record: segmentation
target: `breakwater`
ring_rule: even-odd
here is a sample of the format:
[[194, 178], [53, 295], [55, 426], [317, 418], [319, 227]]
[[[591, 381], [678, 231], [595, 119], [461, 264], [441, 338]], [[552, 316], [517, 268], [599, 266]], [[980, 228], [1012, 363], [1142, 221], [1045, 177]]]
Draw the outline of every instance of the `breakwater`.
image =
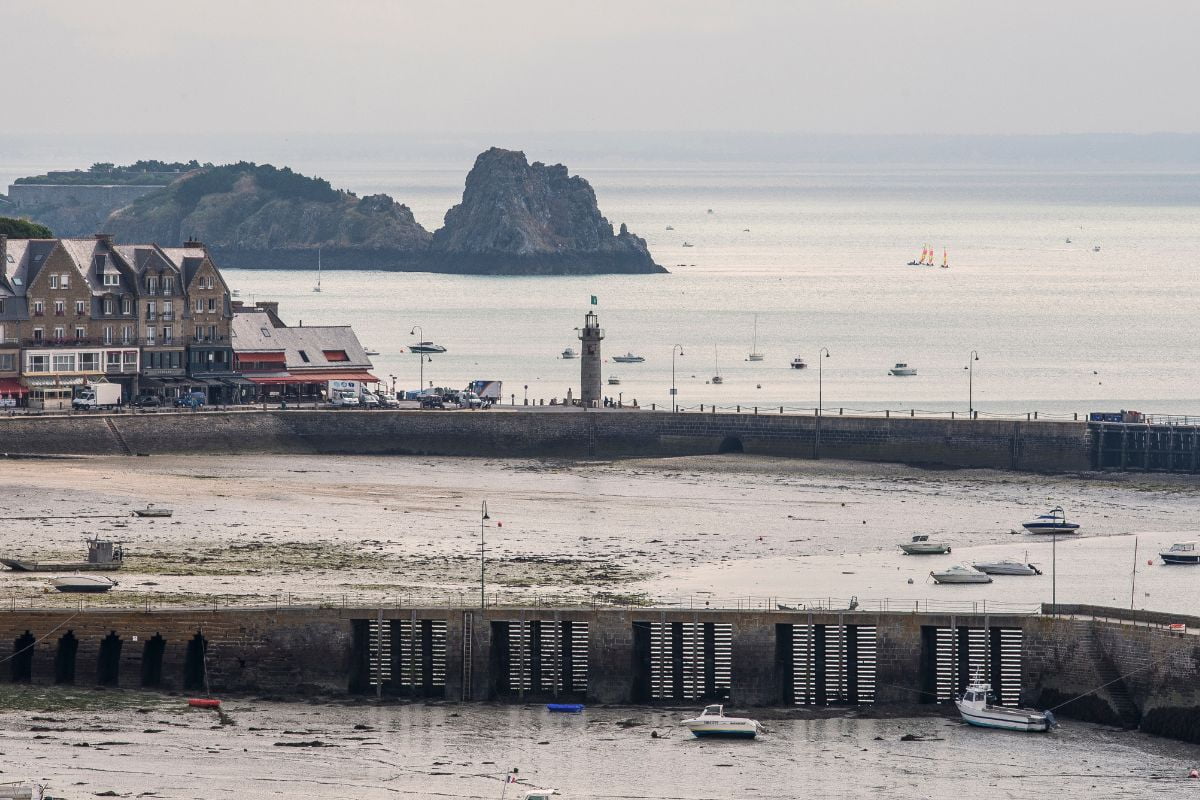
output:
[[697, 704], [714, 699], [741, 706], [907, 706], [949, 703], [975, 673], [991, 682], [1001, 703], [1058, 707], [1059, 715], [1119, 725], [1191, 741], [1200, 741], [1200, 639], [1194, 634], [1101, 619], [1042, 615], [819, 611], [686, 610], [675, 608], [283, 608], [200, 611], [63, 610], [11, 610], [0, 612], [0, 637], [7, 663], [3, 679], [20, 682], [297, 696], [315, 693], [469, 701], [543, 702], [562, 699], [605, 704]]
[[1094, 456], [1088, 424], [1071, 422], [972, 420], [787, 415], [768, 413], [699, 413], [505, 410], [490, 412], [273, 410], [256, 411], [15, 417], [0, 419], [0, 453], [37, 455], [52, 454], [109, 455], [144, 453], [149, 455], [266, 453], [403, 454], [586, 458], [675, 456], [723, 453], [741, 453], [798, 458], [827, 458], [1056, 473], [1089, 470]]

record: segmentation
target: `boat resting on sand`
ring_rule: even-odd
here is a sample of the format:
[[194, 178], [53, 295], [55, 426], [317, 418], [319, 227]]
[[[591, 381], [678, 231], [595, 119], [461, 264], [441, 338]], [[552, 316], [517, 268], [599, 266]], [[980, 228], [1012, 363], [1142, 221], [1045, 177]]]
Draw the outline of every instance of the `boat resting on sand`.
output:
[[931, 542], [928, 535], [914, 535], [911, 542], [898, 545], [906, 555], [929, 555], [946, 554], [951, 552], [951, 547], [947, 544], [936, 542]]
[[173, 516], [173, 510], [169, 508], [156, 506], [153, 504], [149, 504], [144, 509], [137, 509], [132, 512], [134, 516], [145, 518], [165, 518]]
[[56, 578], [51, 581], [51, 585], [58, 591], [66, 593], [104, 593], [116, 586], [117, 582], [102, 576], [90, 576], [75, 575]]
[[973, 680], [968, 686], [960, 698], [956, 699], [956, 705], [964, 721], [973, 726], [1025, 732], [1046, 732], [1057, 723], [1051, 711], [1041, 712], [1034, 710], [991, 705], [990, 700], [990, 685]]
[[697, 737], [748, 738], [755, 738], [759, 730], [760, 726], [758, 722], [749, 718], [737, 717], [730, 717], [723, 714], [723, 705], [708, 705], [697, 717], [683, 720], [682, 723]]
[[119, 570], [123, 565], [123, 550], [120, 543], [94, 538], [87, 540], [88, 549], [87, 560], [82, 562], [42, 562], [11, 558], [0, 558], [0, 563], [15, 571], [36, 572], [101, 571]]

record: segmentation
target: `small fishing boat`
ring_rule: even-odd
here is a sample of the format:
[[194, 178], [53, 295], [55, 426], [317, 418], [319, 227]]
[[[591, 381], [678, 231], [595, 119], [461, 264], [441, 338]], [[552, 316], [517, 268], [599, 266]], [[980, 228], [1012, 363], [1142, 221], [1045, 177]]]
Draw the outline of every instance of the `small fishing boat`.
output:
[[888, 374], [892, 376], [917, 376], [917, 369], [908, 365], [909, 364], [897, 362], [892, 369], [890, 369]]
[[432, 353], [443, 353], [447, 352], [445, 347], [434, 343], [430, 341], [423, 341], [409, 347], [409, 351], [413, 353], [431, 354]]
[[803, 358], [799, 356], [795, 357], [790, 363], [791, 369], [797, 369], [801, 370], [807, 368], [807, 364]]
[[173, 510], [166, 507], [158, 507], [151, 503], [142, 509], [137, 509], [132, 512], [134, 516], [145, 518], [165, 518], [173, 516]]
[[578, 354], [570, 346], [562, 351], [561, 358], [567, 360], [578, 359]]
[[1098, 244], [1092, 247], [1093, 252], [1100, 252], [1101, 248]]
[[668, 231], [673, 231], [674, 229], [674, 227], [670, 225], [667, 225], [665, 229]]
[[1037, 517], [1031, 521], [1022, 524], [1028, 532], [1038, 534], [1053, 533], [1076, 534], [1080, 528], [1079, 524], [1067, 521], [1063, 509], [1059, 507]]
[[928, 535], [914, 535], [910, 543], [903, 543], [899, 545], [903, 552], [910, 555], [924, 555], [947, 554], [951, 552], [951, 547], [943, 543], [931, 542]]
[[61, 592], [68, 593], [104, 593], [116, 586], [117, 582], [102, 576], [90, 576], [75, 575], [56, 578], [51, 581], [52, 587]]
[[970, 683], [960, 698], [956, 700], [956, 705], [964, 722], [974, 726], [1024, 732], [1046, 732], [1057, 723], [1051, 711], [1041, 712], [1035, 710], [992, 705], [990, 684], [980, 682], [976, 676]]
[[619, 377], [614, 375], [610, 375], [607, 380], [607, 385], [620, 385], [621, 382]]
[[759, 730], [760, 726], [758, 722], [752, 719], [741, 717], [729, 717], [724, 714], [722, 705], [708, 705], [697, 717], [681, 721], [696, 737], [712, 737], [755, 738]]
[[1009, 559], [991, 562], [976, 562], [972, 565], [975, 569], [990, 575], [1029, 576], [1042, 574], [1041, 570], [1031, 564]]
[[1169, 550], [1160, 552], [1159, 554], [1165, 564], [1187, 564], [1191, 565], [1200, 564], [1200, 551], [1197, 550], [1197, 543], [1193, 541], [1177, 543], [1173, 544]]
[[123, 562], [123, 550], [120, 543], [94, 538], [85, 540], [88, 548], [86, 562], [43, 562], [6, 558], [0, 559], [0, 563], [15, 571], [43, 572], [82, 571], [104, 571], [121, 569]]
[[612, 361], [620, 363], [643, 363], [646, 359], [640, 355], [636, 355], [631, 352], [628, 352], [624, 355], [613, 356]]
[[993, 579], [988, 575], [967, 565], [955, 565], [940, 571], [931, 571], [930, 574], [938, 584], [982, 584], [991, 583]]
[[584, 709], [585, 705], [576, 703], [550, 703], [546, 705], [547, 710], [554, 713], [581, 713]]
[[691, 248], [695, 246], [689, 242], [685, 241], [684, 243], [683, 241], [682, 247], [687, 248]]
[[380, 352], [372, 348], [368, 347], [364, 349], [364, 354], [370, 357], [379, 356]]
[[748, 355], [746, 360], [752, 362], [762, 362], [764, 359], [764, 354], [758, 351], [757, 346], [757, 315], [755, 315], [754, 320], [752, 347], [751, 351]]

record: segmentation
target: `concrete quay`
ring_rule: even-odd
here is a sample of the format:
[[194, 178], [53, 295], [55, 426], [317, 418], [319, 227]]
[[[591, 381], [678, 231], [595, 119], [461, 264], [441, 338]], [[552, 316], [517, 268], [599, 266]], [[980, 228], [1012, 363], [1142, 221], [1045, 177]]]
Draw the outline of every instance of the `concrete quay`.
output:
[[398, 454], [584, 458], [657, 457], [739, 452], [770, 456], [895, 462], [922, 465], [1061, 473], [1092, 470], [1094, 454], [1089, 424], [1073, 422], [975, 420], [794, 415], [761, 413], [596, 412], [554, 413], [532, 410], [493, 412], [274, 410], [256, 411], [0, 418], [0, 453], [29, 455], [214, 454]]

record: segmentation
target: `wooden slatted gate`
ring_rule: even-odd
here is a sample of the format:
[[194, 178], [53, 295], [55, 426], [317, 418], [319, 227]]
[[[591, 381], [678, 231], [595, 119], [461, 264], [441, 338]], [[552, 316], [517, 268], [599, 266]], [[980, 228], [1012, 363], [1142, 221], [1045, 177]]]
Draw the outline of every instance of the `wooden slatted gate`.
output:
[[926, 626], [924, 636], [932, 636], [933, 662], [922, 668], [934, 670], [933, 693], [938, 703], [952, 702], [965, 688], [974, 675], [991, 684], [995, 701], [1001, 705], [1014, 706], [1019, 705], [1022, 682], [1023, 631], [1018, 628], [991, 627], [987, 628], [961, 626], [933, 628]]
[[435, 695], [443, 692], [446, 684], [446, 652], [447, 622], [441, 619], [418, 619], [414, 613], [410, 619], [392, 621], [392, 637], [398, 656], [396, 685], [403, 690]]
[[588, 669], [588, 623], [579, 621], [533, 620], [521, 620], [507, 623], [508, 655], [507, 671], [509, 692], [522, 694], [528, 692], [558, 696], [565, 694], [584, 696], [587, 691]]
[[792, 702], [797, 705], [872, 704], [875, 700], [877, 665], [877, 631], [875, 625], [848, 625], [803, 624], [791, 626], [792, 646]]
[[732, 625], [728, 623], [670, 622], [650, 622], [650, 697], [655, 700], [678, 699], [724, 699], [729, 696], [732, 679]]
[[392, 641], [390, 623], [380, 618], [368, 620], [368, 684], [373, 687], [385, 685], [390, 682], [392, 671]]

